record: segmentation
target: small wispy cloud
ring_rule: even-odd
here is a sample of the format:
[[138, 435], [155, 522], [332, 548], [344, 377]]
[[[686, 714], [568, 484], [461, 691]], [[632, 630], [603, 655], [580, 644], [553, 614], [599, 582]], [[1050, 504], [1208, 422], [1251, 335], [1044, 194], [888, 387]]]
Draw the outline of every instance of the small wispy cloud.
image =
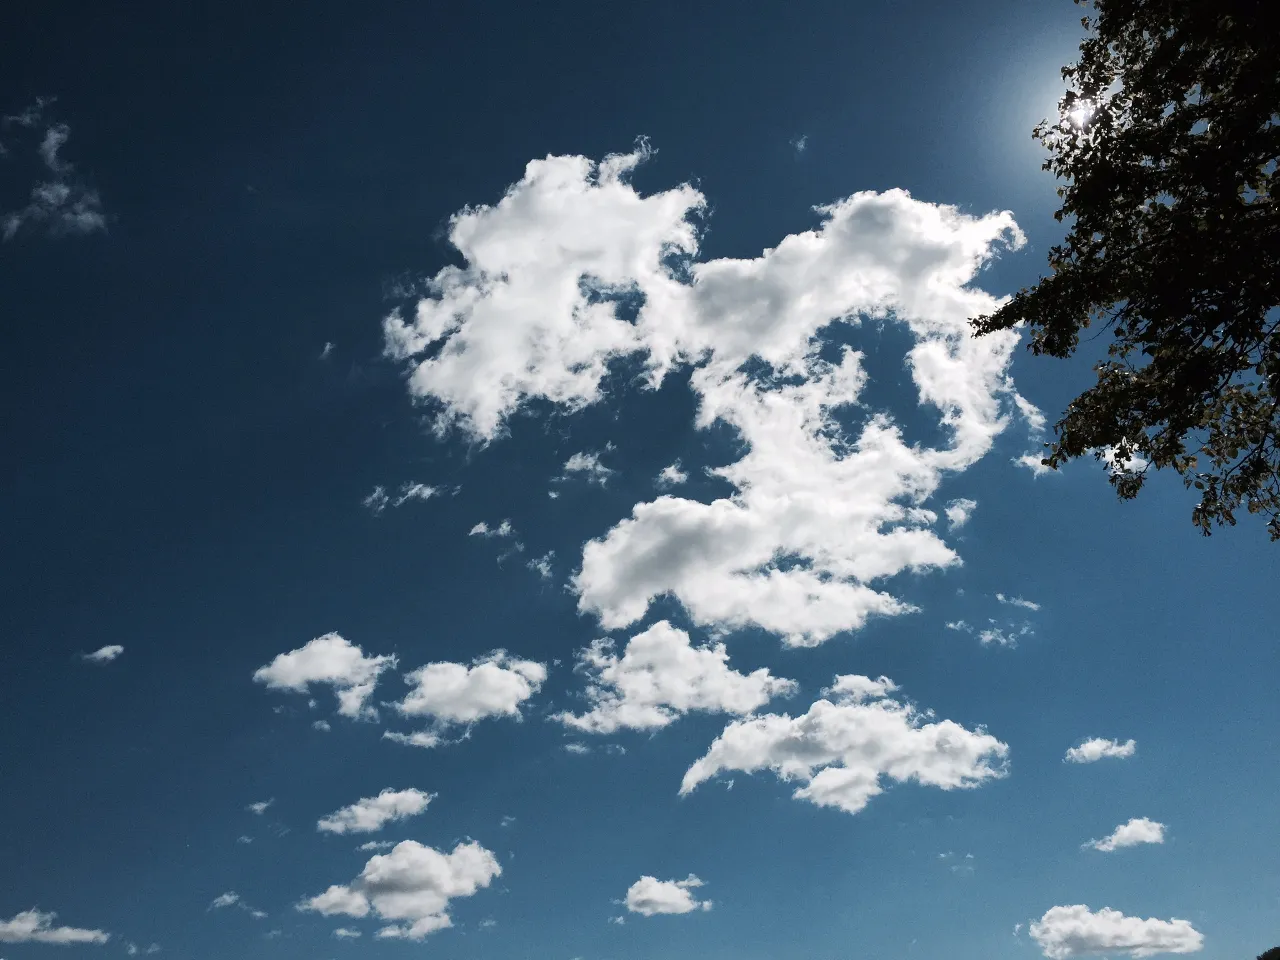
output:
[[1042, 608], [1040, 604], [1020, 597], [1015, 597], [1007, 596], [1002, 593], [997, 593], [996, 597], [999, 602], [1003, 604], [1010, 605], [1034, 611], [1038, 611]]
[[505, 538], [513, 536], [516, 532], [509, 519], [504, 519], [498, 526], [494, 527], [483, 521], [476, 523], [469, 531], [468, 536], [478, 536], [486, 538]]
[[[32, 142], [27, 132], [41, 128], [45, 131], [33, 150], [44, 170], [41, 179], [31, 188], [26, 206], [0, 215], [0, 234], [6, 242], [11, 240], [26, 226], [43, 228], [48, 235], [86, 234], [107, 228], [98, 194], [76, 178], [74, 166], [62, 155], [70, 136], [70, 128], [65, 124], [47, 119], [48, 108], [54, 103], [54, 98], [40, 98], [20, 113], [7, 116], [0, 120], [0, 130], [20, 130], [20, 142]], [[0, 154], [11, 153], [8, 148], [0, 144]]]
[[124, 647], [120, 645], [106, 645], [93, 652], [81, 655], [84, 660], [95, 663], [105, 663], [113, 661], [121, 655], [124, 651]]
[[252, 803], [246, 806], [246, 810], [256, 815], [261, 816], [274, 804], [275, 800], [273, 798], [266, 801], [260, 801]]
[[[360, 502], [376, 516], [382, 514], [387, 507], [398, 508], [412, 500], [427, 501], [446, 492], [444, 489], [418, 482], [409, 482], [401, 485], [397, 494], [393, 496], [381, 485], [375, 486], [372, 492]], [[457, 488], [453, 492], [458, 493]]]
[[803, 155], [806, 151], [808, 147], [808, 143], [809, 139], [807, 134], [802, 134], [788, 141], [797, 155]]
[[599, 460], [603, 452], [611, 452], [614, 448], [612, 443], [606, 445], [604, 451], [584, 451], [572, 454], [562, 467], [563, 473], [559, 480], [569, 479], [571, 475], [579, 475], [585, 477], [589, 483], [605, 486], [608, 480], [616, 471], [603, 465]]
[[548, 580], [552, 578], [553, 574], [553, 570], [551, 564], [554, 557], [553, 549], [541, 557], [535, 558], [527, 562], [526, 566], [531, 570], [538, 574], [541, 579]]

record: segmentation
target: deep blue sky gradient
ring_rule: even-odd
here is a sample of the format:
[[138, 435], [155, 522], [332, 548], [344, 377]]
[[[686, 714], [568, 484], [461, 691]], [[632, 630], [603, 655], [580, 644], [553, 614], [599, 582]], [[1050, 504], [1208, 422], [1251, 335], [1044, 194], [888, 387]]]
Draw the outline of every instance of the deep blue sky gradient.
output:
[[[693, 400], [682, 378], [579, 414], [518, 415], [509, 438], [484, 449], [432, 437], [380, 342], [392, 290], [451, 263], [444, 223], [461, 206], [496, 200], [530, 159], [560, 152], [600, 157], [647, 135], [658, 152], [634, 177], [644, 191], [694, 180], [710, 201], [704, 256], [750, 256], [816, 221], [809, 207], [861, 190], [896, 187], [976, 213], [1011, 208], [1030, 240], [980, 281], [999, 294], [1035, 280], [1061, 227], [1029, 128], [1051, 108], [1079, 37], [1078, 10], [1069, 2], [867, 3], [430, 4], [35, 4], [9, 13], [0, 43], [0, 107], [8, 114], [47, 94], [72, 132], [66, 154], [102, 195], [107, 233], [55, 239], [23, 234], [0, 248], [3, 599], [0, 603], [0, 920], [37, 904], [68, 923], [117, 933], [105, 947], [1, 946], [5, 959], [122, 955], [122, 941], [157, 942], [175, 959], [452, 956], [457, 958], [1033, 958], [1039, 951], [1011, 928], [1062, 902], [1191, 919], [1206, 935], [1205, 960], [1251, 957], [1277, 939], [1280, 893], [1276, 550], [1254, 522], [1204, 540], [1189, 525], [1190, 496], [1163, 476], [1135, 503], [1120, 505], [1092, 464], [1039, 480], [1008, 463], [1024, 446], [1016, 434], [944, 490], [980, 503], [957, 543], [965, 566], [893, 584], [922, 614], [880, 621], [812, 650], [780, 650], [776, 638], [745, 632], [730, 643], [735, 667], [763, 664], [805, 686], [797, 710], [835, 673], [888, 674], [917, 702], [969, 726], [982, 723], [1012, 747], [1012, 776], [968, 792], [893, 786], [855, 817], [797, 802], [768, 774], [675, 796], [681, 774], [723, 727], [723, 717], [690, 716], [653, 736], [618, 735], [628, 753], [570, 756], [546, 714], [572, 703], [571, 655], [599, 633], [563, 588], [583, 545], [652, 495], [652, 476], [678, 456], [692, 470], [733, 459], [728, 435], [692, 429]], [[254, 668], [330, 629], [407, 667], [503, 647], [535, 660], [562, 660], [523, 722], [479, 724], [464, 744], [424, 752], [377, 740], [376, 728], [336, 721], [326, 689], [317, 712], [249, 681]], [[390, 785], [439, 792], [427, 815], [386, 831], [442, 847], [469, 835], [501, 854], [503, 878], [452, 908], [457, 928], [415, 943], [331, 940], [332, 922], [291, 909], [299, 898], [356, 876], [365, 859], [350, 838], [317, 835], [316, 817]], [[635, 878], [702, 876], [711, 913], [607, 924]], [[996, 591], [1037, 599], [1036, 634], [1015, 650], [987, 649], [942, 624], [997, 616]], [[1052, 416], [1088, 377], [1087, 361], [1036, 360], [1020, 352], [1013, 369], [1020, 389]], [[882, 390], [914, 403], [896, 331], [854, 330]], [[567, 455], [613, 442], [619, 475], [605, 488], [567, 483], [557, 501], [545, 493]], [[556, 580], [548, 585], [467, 529], [510, 516], [532, 557], [554, 548]], [[1103, 857], [1078, 848], [1134, 815], [1170, 823], [1166, 844]], [[373, 485], [460, 484], [460, 494], [372, 516], [359, 505]], [[1138, 739], [1135, 759], [1080, 767], [1061, 763], [1064, 749], [1088, 735]], [[230, 888], [271, 917], [205, 910]], [[127, 650], [114, 664], [88, 666], [77, 655], [116, 642]], [[974, 854], [972, 875], [953, 874], [939, 853]], [[686, 494], [708, 499], [725, 488], [696, 476]], [[5, 206], [28, 188], [0, 168]], [[260, 819], [243, 807], [273, 796], [276, 804]]]

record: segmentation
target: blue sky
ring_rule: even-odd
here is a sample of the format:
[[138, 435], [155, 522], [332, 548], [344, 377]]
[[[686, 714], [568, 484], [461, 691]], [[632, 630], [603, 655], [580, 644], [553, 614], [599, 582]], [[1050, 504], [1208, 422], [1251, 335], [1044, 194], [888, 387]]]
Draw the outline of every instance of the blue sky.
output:
[[1156, 476], [1137, 503], [1117, 504], [1100, 465], [1081, 462], [1046, 477], [1019, 463], [1088, 375], [1090, 350], [1069, 363], [1031, 358], [1014, 338], [969, 339], [963, 321], [1037, 277], [1061, 228], [1029, 128], [1052, 109], [1080, 34], [1073, 4], [977, 4], [371, 5], [131, 6], [126, 12], [47, 3], [15, 15], [0, 45], [0, 170], [4, 540], [0, 754], [0, 958], [154, 955], [178, 958], [882, 958], [1195, 954], [1210, 960], [1253, 956], [1274, 944], [1279, 900], [1275, 549], [1253, 523], [1203, 540], [1179, 482]]

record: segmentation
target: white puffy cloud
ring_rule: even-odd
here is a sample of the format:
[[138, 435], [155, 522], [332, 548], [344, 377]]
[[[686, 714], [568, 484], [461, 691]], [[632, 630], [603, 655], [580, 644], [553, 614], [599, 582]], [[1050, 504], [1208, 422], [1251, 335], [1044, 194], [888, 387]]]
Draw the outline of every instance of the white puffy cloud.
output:
[[1077, 956], [1125, 954], [1132, 957], [1141, 958], [1163, 953], [1187, 954], [1202, 950], [1203, 936], [1188, 921], [1179, 919], [1166, 920], [1131, 917], [1111, 908], [1104, 908], [1095, 913], [1087, 905], [1053, 906], [1039, 920], [1030, 923], [1029, 932], [1050, 960], [1067, 960]]
[[996, 598], [1001, 604], [1010, 605], [1033, 611], [1038, 611], [1042, 608], [1039, 603], [1027, 600], [1020, 597], [1013, 597], [1007, 596], [1002, 593], [997, 593]]
[[258, 801], [247, 805], [246, 810], [256, 815], [261, 816], [275, 803], [274, 798], [264, 801]]
[[414, 688], [395, 707], [401, 715], [427, 718], [444, 724], [469, 724], [490, 717], [506, 716], [519, 717], [521, 704], [539, 691], [548, 673], [544, 664], [512, 657], [500, 649], [468, 664], [448, 662], [430, 663], [404, 675], [404, 680]]
[[[48, 235], [84, 234], [106, 229], [106, 221], [97, 192], [87, 187], [76, 179], [73, 165], [60, 155], [70, 136], [70, 129], [66, 124], [47, 121], [44, 115], [53, 98], [41, 98], [21, 113], [5, 117], [2, 124], [6, 130], [15, 127], [30, 129], [44, 127], [44, 133], [34, 150], [47, 171], [46, 178], [32, 186], [26, 207], [0, 215], [0, 235], [8, 242], [26, 225], [42, 227]], [[8, 151], [0, 144], [0, 156]]]
[[19, 912], [8, 920], [0, 920], [0, 943], [38, 943], [62, 945], [81, 944], [104, 944], [110, 939], [111, 934], [100, 930], [53, 925], [57, 915], [53, 912], [42, 912], [36, 909]]
[[976, 501], [965, 498], [958, 498], [949, 502], [944, 512], [948, 522], [948, 529], [953, 531], [962, 527], [966, 524], [977, 506]]
[[[916, 201], [903, 191], [860, 193], [819, 209], [820, 227], [789, 236], [757, 258], [696, 261], [698, 239], [691, 218], [704, 208], [704, 197], [689, 184], [643, 197], [625, 177], [648, 153], [642, 148], [595, 164], [581, 156], [535, 160], [496, 206], [469, 207], [452, 218], [450, 237], [466, 264], [438, 272], [411, 319], [395, 313], [384, 324], [388, 353], [412, 363], [411, 394], [435, 405], [441, 430], [454, 425], [483, 441], [493, 440], [523, 403], [541, 399], [572, 410], [596, 402], [611, 361], [639, 357], [653, 387], [673, 368], [693, 364], [699, 427], [720, 421], [736, 431], [746, 452], [740, 461], [712, 472], [734, 485], [734, 495], [709, 503], [667, 496], [636, 505], [631, 516], [585, 548], [575, 584], [581, 610], [596, 614], [608, 630], [637, 622], [657, 596], [673, 595], [698, 624], [724, 629], [753, 625], [781, 634], [792, 644], [813, 644], [862, 624], [868, 616], [906, 613], [914, 607], [870, 585], [898, 573], [948, 567], [960, 559], [929, 526], [937, 516], [923, 507], [948, 473], [964, 469], [986, 453], [1013, 413], [1027, 420], [1036, 409], [1016, 394], [1007, 370], [1017, 331], [974, 339], [967, 320], [1000, 304], [970, 283], [1001, 245], [1016, 248], [1024, 241], [1008, 212], [972, 218], [953, 207]], [[859, 353], [846, 348], [835, 361], [820, 360], [820, 333], [833, 322], [866, 316], [903, 323], [914, 338], [907, 360], [920, 405], [935, 411], [950, 440], [938, 449], [908, 442], [888, 414], [870, 412], [857, 430], [843, 426], [834, 411], [856, 405], [866, 377]]]
[[398, 791], [387, 787], [374, 797], [365, 797], [322, 818], [317, 823], [317, 830], [337, 834], [376, 832], [388, 823], [419, 815], [426, 810], [434, 795], [412, 788]]
[[1145, 844], [1163, 844], [1166, 825], [1146, 818], [1133, 818], [1123, 824], [1118, 825], [1110, 835], [1104, 838], [1090, 841], [1083, 846], [1105, 852], [1110, 852], [1118, 849]]
[[1102, 738], [1093, 738], [1067, 750], [1064, 758], [1065, 762], [1080, 763], [1091, 763], [1106, 758], [1127, 758], [1133, 756], [1136, 751], [1136, 742], [1133, 738], [1122, 743], [1117, 740]]
[[771, 770], [782, 779], [801, 783], [792, 795], [820, 806], [832, 806], [849, 813], [859, 813], [871, 798], [882, 792], [882, 778], [900, 782], [910, 780], [944, 789], [971, 788], [1004, 775], [1008, 746], [981, 728], [970, 730], [950, 720], [932, 721], [931, 714], [889, 697], [897, 688], [890, 679], [842, 675], [803, 716], [767, 714], [732, 722], [683, 776], [681, 796], [722, 772]]
[[223, 909], [238, 905], [241, 901], [239, 894], [233, 891], [222, 893], [211, 902], [209, 909], [212, 910]]
[[84, 660], [96, 663], [104, 663], [112, 661], [121, 655], [124, 651], [124, 647], [120, 645], [106, 645], [91, 653], [82, 655]]
[[1044, 455], [1040, 453], [1028, 453], [1013, 459], [1014, 463], [1031, 471], [1034, 477], [1038, 478], [1056, 472], [1053, 468], [1043, 463]]
[[600, 461], [600, 452], [589, 452], [585, 451], [573, 454], [563, 465], [563, 472], [566, 479], [571, 475], [581, 475], [589, 482], [604, 486], [615, 471], [603, 465]]
[[647, 875], [643, 876], [629, 887], [624, 901], [628, 911], [648, 917], [661, 914], [684, 914], [696, 911], [706, 911], [712, 908], [712, 901], [698, 901], [691, 892], [705, 884], [696, 875], [690, 874], [685, 880], [663, 880]]
[[656, 485], [660, 488], [667, 488], [685, 483], [688, 479], [688, 473], [681, 468], [680, 461], [677, 461], [663, 468], [656, 479]]
[[389, 853], [371, 856], [358, 877], [348, 885], [333, 885], [323, 893], [299, 903], [298, 910], [318, 912], [325, 916], [342, 915], [359, 918], [372, 914], [391, 923], [378, 931], [377, 937], [420, 940], [434, 931], [450, 927], [449, 905], [452, 899], [471, 896], [488, 885], [503, 872], [494, 854], [474, 841], [459, 842], [449, 854], [408, 839], [398, 844]]
[[340, 714], [354, 718], [371, 716], [375, 713], [367, 704], [381, 672], [396, 667], [396, 656], [366, 656], [360, 647], [351, 643], [337, 633], [329, 633], [312, 640], [302, 647], [276, 656], [271, 663], [258, 669], [253, 676], [254, 681], [266, 684], [268, 688], [306, 694], [312, 683], [332, 685], [338, 698]]
[[793, 694], [798, 687], [793, 681], [772, 676], [765, 667], [746, 674], [730, 669], [724, 643], [693, 646], [687, 633], [662, 620], [629, 640], [619, 657], [611, 640], [601, 638], [579, 654], [580, 667], [591, 677], [585, 694], [592, 708], [583, 714], [560, 713], [554, 719], [583, 732], [608, 734], [620, 729], [653, 730], [666, 726], [689, 711], [721, 712], [741, 715], [751, 713], [776, 696]]

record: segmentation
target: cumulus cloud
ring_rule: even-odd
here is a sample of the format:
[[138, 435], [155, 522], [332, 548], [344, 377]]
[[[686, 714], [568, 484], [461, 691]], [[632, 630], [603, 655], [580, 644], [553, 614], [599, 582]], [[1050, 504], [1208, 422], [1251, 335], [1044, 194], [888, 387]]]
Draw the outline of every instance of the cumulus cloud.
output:
[[1163, 844], [1165, 835], [1166, 825], [1146, 818], [1133, 818], [1123, 824], [1118, 825], [1110, 835], [1104, 838], [1090, 841], [1083, 846], [1105, 852], [1145, 844]]
[[519, 715], [521, 704], [538, 692], [547, 675], [545, 664], [512, 657], [500, 649], [477, 659], [471, 665], [449, 662], [430, 663], [405, 675], [404, 680], [414, 688], [395, 707], [402, 715], [428, 718], [450, 724], [468, 724], [490, 717]]
[[396, 666], [396, 656], [365, 656], [360, 646], [351, 643], [337, 633], [329, 633], [312, 640], [302, 647], [276, 656], [271, 663], [258, 669], [253, 676], [254, 681], [265, 684], [268, 688], [298, 693], [307, 693], [311, 684], [327, 684], [334, 688], [339, 704], [338, 713], [355, 719], [376, 716], [376, 711], [366, 705], [381, 673]]
[[1011, 597], [1007, 596], [1002, 593], [996, 593], [996, 599], [1002, 604], [1010, 605], [1033, 611], [1038, 611], [1042, 608], [1040, 604], [1020, 597]]
[[661, 914], [684, 914], [697, 911], [709, 911], [713, 905], [712, 900], [700, 901], [690, 892], [705, 885], [696, 875], [691, 874], [685, 879], [664, 881], [648, 875], [643, 876], [628, 888], [624, 902], [628, 911], [648, 917]]
[[1013, 459], [1015, 464], [1031, 471], [1034, 477], [1038, 478], [1056, 472], [1053, 468], [1043, 463], [1044, 455], [1037, 453], [1028, 453]]
[[682, 484], [688, 481], [688, 474], [682, 468], [678, 459], [676, 462], [663, 468], [660, 472], [655, 482], [658, 487], [663, 489]]
[[798, 689], [794, 681], [772, 676], [765, 667], [746, 675], [730, 668], [724, 643], [693, 646], [687, 633], [662, 620], [629, 640], [620, 656], [611, 640], [601, 638], [579, 654], [579, 665], [591, 678], [585, 694], [592, 708], [583, 714], [559, 713], [554, 718], [568, 726], [584, 732], [606, 734], [622, 729], [651, 730], [662, 728], [690, 711], [719, 712], [742, 715], [752, 713], [775, 696], [792, 694]]
[[[656, 388], [673, 368], [692, 366], [700, 428], [720, 422], [737, 432], [745, 453], [740, 461], [713, 471], [737, 491], [710, 504], [669, 496], [635, 506], [631, 516], [585, 547], [575, 586], [582, 611], [596, 614], [607, 629], [622, 629], [643, 617], [652, 601], [666, 594], [680, 601], [697, 624], [723, 628], [759, 626], [803, 646], [858, 627], [870, 616], [907, 613], [914, 607], [870, 585], [897, 573], [949, 567], [960, 559], [928, 525], [937, 517], [923, 506], [945, 477], [984, 456], [1013, 413], [1026, 419], [1033, 407], [1017, 396], [1007, 370], [1018, 332], [973, 338], [967, 319], [995, 309], [1000, 301], [970, 284], [1001, 247], [1018, 248], [1024, 241], [1008, 212], [975, 217], [895, 191], [858, 194], [819, 209], [820, 227], [787, 237], [755, 259], [699, 260], [695, 220], [706, 203], [690, 185], [642, 196], [626, 179], [649, 152], [643, 148], [598, 162], [574, 156], [535, 160], [495, 206], [469, 207], [452, 217], [449, 237], [466, 263], [439, 271], [410, 318], [396, 312], [383, 324], [388, 353], [411, 364], [411, 395], [434, 405], [440, 430], [456, 427], [487, 443], [523, 405], [539, 399], [573, 411], [598, 401], [611, 363], [627, 357], [643, 362], [648, 385]], [[846, 348], [828, 360], [820, 335], [835, 321], [859, 322], [862, 317], [897, 320], [914, 338], [907, 360], [921, 406], [935, 411], [950, 441], [937, 449], [907, 441], [889, 414], [869, 411], [858, 429], [843, 427], [834, 411], [856, 405], [866, 378], [859, 352]]]
[[1068, 749], [1064, 758], [1065, 762], [1080, 763], [1091, 763], [1106, 758], [1116, 758], [1121, 759], [1133, 756], [1136, 751], [1136, 742], [1133, 738], [1122, 743], [1117, 740], [1102, 738], [1094, 738], [1085, 741], [1077, 746]]
[[544, 664], [513, 657], [498, 649], [467, 664], [448, 662], [432, 663], [405, 674], [404, 679], [413, 689], [393, 707], [403, 716], [427, 719], [433, 723], [433, 730], [409, 734], [385, 733], [384, 738], [414, 746], [433, 747], [444, 743], [444, 732], [454, 726], [471, 724], [487, 718], [508, 716], [519, 720], [521, 705], [539, 691], [547, 676], [547, 670]]
[[217, 896], [210, 904], [209, 909], [214, 910], [223, 909], [234, 906], [240, 903], [240, 897], [235, 891], [230, 891]]
[[376, 796], [363, 798], [320, 819], [316, 824], [319, 831], [337, 834], [376, 832], [389, 823], [424, 813], [434, 796], [413, 788], [398, 791], [387, 787]]
[[1111, 908], [1104, 908], [1095, 913], [1087, 905], [1053, 906], [1039, 920], [1030, 923], [1029, 932], [1049, 960], [1068, 960], [1073, 957], [1104, 954], [1125, 954], [1138, 959], [1164, 953], [1186, 954], [1202, 950], [1203, 936], [1188, 921], [1179, 919], [1162, 920], [1131, 917]]
[[[74, 166], [63, 157], [62, 152], [71, 135], [67, 124], [46, 120], [45, 115], [54, 99], [42, 98], [21, 113], [5, 117], [0, 125], [6, 130], [19, 129], [23, 142], [30, 141], [42, 168], [38, 182], [31, 188], [26, 206], [0, 215], [0, 234], [5, 242], [11, 240], [26, 226], [43, 229], [49, 235], [85, 234], [106, 229], [106, 221], [97, 192], [87, 187], [76, 177]], [[26, 130], [44, 130], [38, 142], [31, 139]], [[0, 155], [10, 152], [0, 145]]]
[[37, 908], [20, 912], [8, 920], [0, 920], [0, 943], [38, 943], [62, 945], [81, 944], [104, 944], [112, 935], [101, 930], [76, 928], [65, 926], [53, 926], [57, 915], [53, 912], [41, 912]]
[[99, 663], [111, 662], [118, 657], [124, 652], [124, 647], [120, 645], [106, 645], [91, 653], [83, 654], [83, 659], [90, 662]]
[[[601, 452], [578, 452], [570, 456], [563, 466], [563, 479], [575, 474], [584, 477], [588, 482], [603, 486], [616, 471], [603, 465], [600, 461]], [[612, 444], [605, 449], [612, 450]]]
[[396, 845], [389, 853], [376, 855], [369, 859], [359, 876], [348, 885], [332, 885], [324, 892], [298, 904], [298, 910], [317, 912], [325, 916], [341, 915], [359, 918], [372, 914], [389, 923], [378, 931], [377, 937], [419, 940], [435, 931], [452, 926], [449, 908], [451, 899], [473, 896], [479, 889], [485, 888], [503, 872], [494, 854], [474, 841], [459, 842], [449, 854], [408, 839]]
[[889, 696], [898, 688], [888, 677], [841, 676], [803, 716], [768, 714], [731, 722], [706, 752], [685, 774], [680, 791], [683, 796], [711, 778], [728, 771], [755, 772], [769, 769], [783, 780], [800, 782], [793, 797], [855, 814], [883, 790], [883, 777], [895, 782], [910, 781], [943, 789], [974, 788], [989, 780], [1004, 776], [1009, 747], [981, 728], [970, 730], [950, 720], [933, 721], [931, 714]]
[[949, 502], [944, 510], [948, 523], [948, 529], [954, 531], [964, 526], [969, 520], [977, 506], [976, 501], [965, 498], [958, 498]]

